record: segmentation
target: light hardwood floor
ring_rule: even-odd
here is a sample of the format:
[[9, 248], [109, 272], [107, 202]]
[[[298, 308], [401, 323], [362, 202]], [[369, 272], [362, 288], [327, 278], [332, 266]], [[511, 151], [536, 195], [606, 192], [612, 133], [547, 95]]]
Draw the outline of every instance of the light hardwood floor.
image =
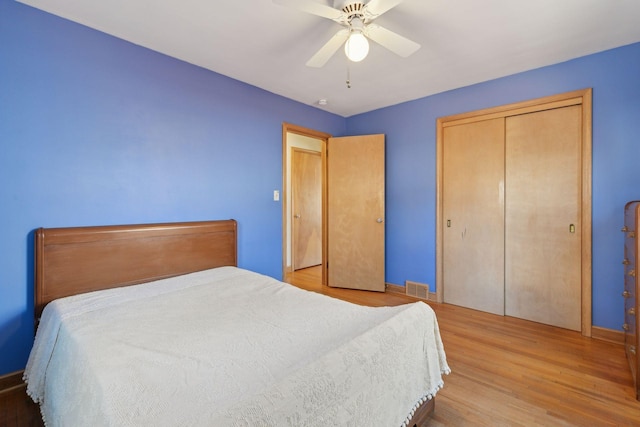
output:
[[[429, 426], [640, 426], [640, 403], [634, 399], [631, 375], [624, 353], [623, 346], [585, 337], [576, 332], [509, 317], [498, 316], [451, 305], [428, 302], [437, 315], [447, 357], [452, 373], [444, 378], [446, 386], [438, 393], [434, 415]], [[402, 304], [416, 300], [399, 294], [344, 290], [320, 286], [319, 268], [311, 268], [288, 275], [285, 280], [302, 288], [360, 304], [373, 306]], [[398, 354], [398, 364], [403, 362]]]

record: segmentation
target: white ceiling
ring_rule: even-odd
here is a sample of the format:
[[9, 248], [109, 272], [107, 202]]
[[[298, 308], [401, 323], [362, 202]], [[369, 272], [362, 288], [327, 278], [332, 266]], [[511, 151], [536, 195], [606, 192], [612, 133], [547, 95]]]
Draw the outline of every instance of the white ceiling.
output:
[[[409, 58], [402, 58], [373, 43], [368, 57], [363, 62], [348, 65], [343, 51], [339, 50], [323, 68], [309, 68], [304, 64], [341, 27], [333, 21], [274, 4], [271, 0], [173, 0], [17, 0], [24, 3], [134, 43], [295, 100], [345, 117], [418, 98], [640, 41], [640, 0], [406, 0], [377, 19], [376, 23], [419, 43], [423, 46]], [[345, 0], [313, 0], [326, 5], [341, 7]], [[345, 86], [349, 67], [352, 88]], [[319, 99], [327, 99], [327, 106], [318, 105]]]

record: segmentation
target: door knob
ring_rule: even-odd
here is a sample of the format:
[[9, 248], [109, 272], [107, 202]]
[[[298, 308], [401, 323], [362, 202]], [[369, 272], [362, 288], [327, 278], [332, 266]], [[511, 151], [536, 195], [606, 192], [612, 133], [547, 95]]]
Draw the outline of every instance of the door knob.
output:
[[301, 215], [299, 214], [296, 214], [295, 213], [294, 218], [298, 219], [301, 218]]
[[381, 218], [377, 218], [376, 222], [378, 223], [382, 223], [383, 221], [383, 219]]

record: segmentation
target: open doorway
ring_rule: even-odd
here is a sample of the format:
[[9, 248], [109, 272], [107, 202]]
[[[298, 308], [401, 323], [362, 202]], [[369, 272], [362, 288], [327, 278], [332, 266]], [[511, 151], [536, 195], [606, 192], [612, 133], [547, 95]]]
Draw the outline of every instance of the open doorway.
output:
[[283, 127], [283, 277], [286, 282], [320, 287], [326, 283], [326, 262], [327, 256], [326, 241], [326, 150], [327, 142], [331, 135], [290, 124], [284, 122]]
[[[385, 209], [384, 134], [362, 135], [334, 138], [327, 134], [284, 123], [283, 128], [283, 279], [298, 286], [297, 279], [308, 281], [308, 275], [303, 279], [301, 273], [316, 272], [314, 285], [385, 292], [385, 254], [384, 250], [385, 232]], [[321, 184], [320, 219], [322, 231], [301, 232], [297, 225], [312, 215], [299, 210], [294, 199], [295, 171], [303, 169], [296, 174], [312, 176], [303, 180]], [[320, 265], [302, 263], [299, 270], [297, 257], [320, 250], [321, 254]], [[308, 245], [317, 244], [317, 234], [321, 234], [321, 248], [309, 250]], [[307, 164], [312, 157], [316, 158], [314, 172], [309, 173]], [[328, 162], [329, 144], [331, 147], [331, 158]], [[299, 158], [299, 164], [293, 165], [294, 158]], [[320, 167], [316, 166], [319, 152]], [[317, 215], [317, 202], [313, 213]], [[296, 247], [303, 249], [296, 254]], [[318, 191], [302, 190], [309, 193]], [[296, 242], [296, 237], [304, 240]]]

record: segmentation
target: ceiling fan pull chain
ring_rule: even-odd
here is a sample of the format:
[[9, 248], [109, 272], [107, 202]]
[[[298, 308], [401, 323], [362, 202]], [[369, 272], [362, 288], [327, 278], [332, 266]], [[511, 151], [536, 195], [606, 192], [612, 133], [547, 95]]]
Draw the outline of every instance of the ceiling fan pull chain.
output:
[[349, 90], [351, 87], [350, 74], [350, 70], [349, 61], [347, 61], [347, 74], [346, 85]]

